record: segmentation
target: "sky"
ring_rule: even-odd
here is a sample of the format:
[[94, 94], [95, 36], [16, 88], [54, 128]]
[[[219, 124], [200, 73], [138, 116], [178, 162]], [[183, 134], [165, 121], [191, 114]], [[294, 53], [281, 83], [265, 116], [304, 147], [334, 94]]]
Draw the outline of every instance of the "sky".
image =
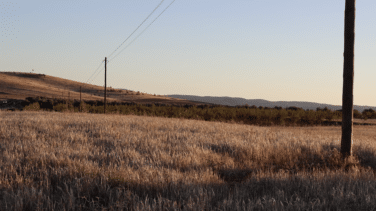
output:
[[[107, 73], [107, 86], [162, 95], [178, 94], [185, 95], [239, 97], [249, 99], [263, 99], [271, 101], [303, 101], [341, 105], [343, 81], [344, 20], [345, 0], [204, 0], [152, 0], [12, 0], [0, 1], [0, 71], [31, 72], [49, 75], [104, 86], [104, 58], [108, 56]], [[354, 105], [376, 106], [376, 26], [376, 1], [372, 0], [356, 1]], [[137, 27], [140, 28], [127, 40]], [[140, 25], [149, 15], [149, 19]]]

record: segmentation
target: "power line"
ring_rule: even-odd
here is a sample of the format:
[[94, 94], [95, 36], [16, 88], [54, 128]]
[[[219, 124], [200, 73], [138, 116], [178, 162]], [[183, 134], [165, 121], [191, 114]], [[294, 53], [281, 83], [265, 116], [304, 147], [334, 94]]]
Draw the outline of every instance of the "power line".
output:
[[[134, 39], [123, 49], [111, 59], [111, 60], [115, 58], [122, 52], [126, 49], [136, 40], [162, 15], [175, 1], [176, 0], [174, 0], [155, 18], [135, 39]], [[159, 4], [135, 30], [128, 36], [124, 42], [120, 44], [118, 48], [107, 57], [109, 57], [115, 53], [133, 34], [143, 25], [146, 21], [160, 6], [163, 2], [165, 0], [162, 0]], [[102, 62], [94, 72], [89, 78], [86, 83], [87, 83], [90, 81], [90, 83], [104, 70], [104, 67], [102, 66], [103, 62], [105, 61], [102, 61]], [[98, 70], [101, 66], [103, 67], [99, 72], [97, 72]], [[107, 59], [107, 64], [110, 63], [109, 59], [108, 61]], [[91, 79], [91, 82], [90, 80]]]
[[113, 61], [111, 60], [115, 58], [126, 49], [139, 37], [155, 22], [171, 5], [176, 1], [174, 0], [158, 15], [142, 32], [134, 39], [122, 50], [112, 58], [109, 60]]
[[[126, 39], [126, 40], [117, 47], [117, 49], [111, 53], [109, 57], [115, 53], [131, 36], [146, 22], [149, 18], [160, 6], [164, 1], [165, 0], [162, 0], [157, 6], [146, 18]], [[89, 82], [91, 78], [95, 75], [95, 77], [90, 81], [92, 81], [97, 77], [99, 73], [97, 73], [98, 70], [103, 63], [105, 61], [102, 61], [102, 62], [94, 72], [89, 78], [86, 82], [87, 83]], [[108, 61], [107, 63], [109, 63]]]
[[118, 46], [116, 50], [111, 53], [108, 57], [112, 56], [112, 54], [114, 54], [128, 39], [143, 25], [146, 21], [159, 7], [163, 2], [165, 0], [162, 0], [157, 6], [146, 18], [131, 34], [127, 37], [125, 41], [124, 41]]
[[92, 79], [89, 83], [91, 84], [96, 78], [101, 72], [102, 74], [103, 69], [104, 71], [104, 66]]
[[[100, 73], [103, 73], [101, 72], [105, 69], [103, 65], [102, 68], [98, 73], [95, 74], [95, 75], [89, 83], [93, 82]], [[107, 60], [107, 65], [109, 63]], [[104, 60], [101, 62], [104, 63]], [[89, 81], [89, 80], [88, 79], [88, 81]]]
[[93, 76], [98, 70], [102, 64], [103, 62], [102, 60], [102, 62], [97, 68], [94, 72], [89, 78], [86, 82], [87, 83]]

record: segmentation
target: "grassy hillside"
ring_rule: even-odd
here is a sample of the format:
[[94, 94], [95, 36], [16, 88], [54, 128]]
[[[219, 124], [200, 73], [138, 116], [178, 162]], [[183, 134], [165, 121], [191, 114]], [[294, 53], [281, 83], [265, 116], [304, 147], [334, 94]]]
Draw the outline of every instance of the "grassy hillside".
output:
[[[18, 99], [23, 100], [28, 97], [37, 97], [54, 98], [76, 100], [80, 99], [80, 86], [82, 90], [82, 100], [103, 100], [104, 96], [104, 87], [79, 82], [52, 76], [41, 74], [9, 72], [0, 72], [0, 99]], [[157, 95], [128, 90], [115, 89], [108, 87], [107, 92], [107, 98], [108, 102], [116, 101], [121, 102], [149, 103], [182, 104], [196, 105], [201, 103], [190, 102], [192, 101], [178, 99]]]
[[370, 210], [376, 206], [376, 146], [375, 141], [376, 131], [374, 126], [354, 126], [354, 156], [344, 162], [340, 160], [340, 127], [262, 127], [205, 121], [128, 115], [109, 115], [77, 113], [27, 112], [0, 112], [0, 149], [1, 155], [0, 188], [2, 193], [0, 199], [0, 210], [212, 210], [355, 210]]

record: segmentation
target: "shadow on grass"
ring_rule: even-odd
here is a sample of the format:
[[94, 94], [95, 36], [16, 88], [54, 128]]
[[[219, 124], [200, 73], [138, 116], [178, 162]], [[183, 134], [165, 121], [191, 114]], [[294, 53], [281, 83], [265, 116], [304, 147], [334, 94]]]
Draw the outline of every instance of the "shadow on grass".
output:
[[[277, 152], [264, 160], [259, 159], [254, 161], [259, 165], [252, 168], [223, 168], [221, 167], [213, 169], [219, 177], [228, 183], [240, 183], [246, 180], [253, 174], [259, 171], [267, 171], [275, 173], [282, 171], [287, 172], [291, 175], [296, 175], [297, 173], [302, 171], [310, 173], [317, 171], [325, 171], [330, 170], [334, 171], [339, 170], [350, 171], [356, 169], [372, 169], [376, 174], [376, 157], [375, 152], [368, 148], [364, 147], [358, 147], [353, 149], [353, 156], [347, 159], [342, 159], [340, 152], [340, 146], [335, 144], [323, 144], [321, 153], [304, 146], [299, 146], [295, 151], [301, 152], [289, 157], [281, 155]], [[253, 157], [247, 150], [226, 144], [208, 144], [203, 146], [222, 156], [226, 155], [233, 158], [237, 166], [242, 166], [242, 163], [246, 160], [251, 160], [252, 162]]]
[[[330, 176], [321, 181], [317, 181], [313, 178], [298, 176], [293, 176], [288, 179], [275, 177], [251, 178], [246, 182], [241, 184], [236, 183], [231, 185], [225, 183], [219, 184], [187, 184], [168, 182], [164, 184], [156, 184], [152, 185], [109, 178], [103, 175], [94, 175], [90, 178], [86, 175], [72, 175], [63, 173], [50, 172], [45, 174], [44, 181], [50, 184], [50, 186], [37, 187], [16, 187], [12, 190], [2, 189], [0, 196], [0, 205], [3, 210], [34, 210], [38, 209], [59, 210], [181, 210], [283, 210], [309, 209], [318, 210], [327, 210], [331, 207], [341, 210], [350, 210], [356, 208], [363, 208], [360, 210], [368, 210], [375, 206], [375, 198], [366, 199], [369, 195], [376, 196], [376, 189], [372, 188], [376, 185], [376, 181], [352, 181], [340, 176]], [[354, 196], [355, 191], [367, 192], [368, 195], [360, 194]], [[359, 186], [364, 190], [358, 190]]]
[[[186, 182], [176, 182], [166, 181], [162, 183], [144, 183], [129, 181], [119, 178], [107, 176], [105, 172], [97, 174], [72, 173], [71, 169], [55, 168], [49, 164], [45, 171], [40, 171], [36, 173], [20, 171], [18, 173], [31, 182], [27, 185], [21, 183], [9, 188], [0, 188], [0, 210], [34, 210], [42, 208], [48, 210], [112, 210], [245, 210], [301, 209], [326, 210], [333, 206], [339, 209], [354, 209], [359, 208], [369, 210], [376, 205], [376, 180], [373, 180], [376, 168], [368, 163], [373, 163], [376, 159], [374, 152], [364, 147], [356, 149], [354, 154], [356, 159], [344, 162], [340, 157], [338, 145], [329, 144], [323, 146], [323, 153], [319, 154], [305, 147], [299, 146], [301, 153], [291, 157], [295, 163], [294, 167], [272, 159], [252, 168], [214, 168], [212, 172], [224, 181], [215, 183], [211, 182], [200, 184], [190, 184]], [[252, 159], [247, 151], [225, 144], [212, 144], [204, 146], [216, 153], [232, 157], [241, 167], [242, 159]], [[181, 171], [198, 170], [204, 170], [211, 166], [192, 166], [188, 169], [162, 163], [161, 167], [177, 169]], [[353, 174], [346, 175], [346, 171], [358, 171], [365, 179], [352, 178]], [[320, 179], [313, 176], [318, 172], [340, 172], [336, 174], [329, 174]], [[297, 174], [302, 171], [313, 177]], [[112, 148], [108, 143], [104, 143], [103, 147]], [[265, 174], [260, 178], [260, 172]], [[353, 195], [357, 192], [362, 194]], [[349, 164], [354, 164], [348, 168]]]

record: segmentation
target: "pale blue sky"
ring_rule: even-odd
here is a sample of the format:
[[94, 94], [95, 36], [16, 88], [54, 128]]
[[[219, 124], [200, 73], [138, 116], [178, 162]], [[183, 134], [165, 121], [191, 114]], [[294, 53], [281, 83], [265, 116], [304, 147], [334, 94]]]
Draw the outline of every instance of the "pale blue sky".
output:
[[[206, 96], [225, 96], [276, 101], [304, 101], [342, 105], [343, 48], [344, 20], [345, 0], [216, 0], [176, 0], [139, 38], [114, 59], [109, 58], [108, 71], [108, 86], [123, 88], [155, 94], [180, 94]], [[83, 82], [87, 81], [105, 57], [110, 55], [137, 27], [161, 1], [157, 0], [18, 0], [0, 1], [1, 23], [0, 60], [0, 71], [36, 72]], [[372, 0], [357, 1], [356, 17], [354, 105], [376, 106], [376, 26], [376, 1]], [[137, 32], [113, 55], [117, 54], [174, 0], [165, 0], [162, 4]], [[104, 70], [91, 83], [104, 86]]]

